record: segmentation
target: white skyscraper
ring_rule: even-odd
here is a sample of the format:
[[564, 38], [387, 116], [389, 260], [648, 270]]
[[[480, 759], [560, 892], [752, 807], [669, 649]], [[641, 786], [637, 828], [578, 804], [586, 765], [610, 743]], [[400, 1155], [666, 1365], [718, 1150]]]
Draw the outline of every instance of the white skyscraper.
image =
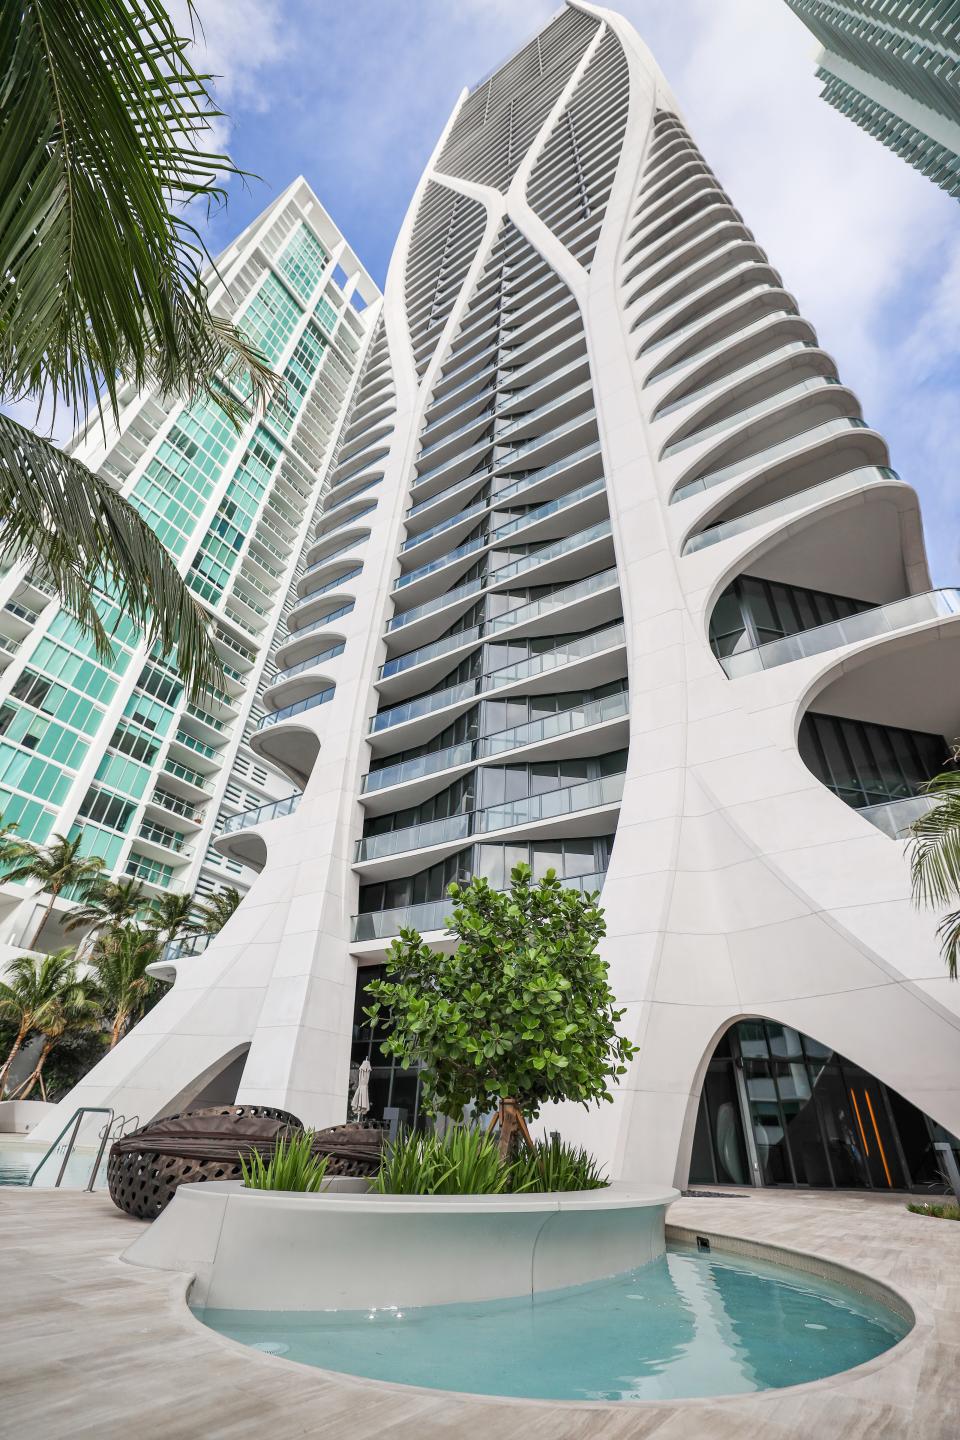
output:
[[[286, 382], [286, 399], [238, 431], [214, 402], [172, 403], [153, 393], [125, 394], [118, 427], [94, 418], [70, 447], [74, 455], [115, 483], [147, 519], [214, 620], [218, 650], [227, 669], [228, 691], [197, 705], [186, 703], [174, 668], [146, 652], [137, 633], [120, 617], [114, 663], [104, 666], [66, 613], [21, 566], [6, 567], [0, 584], [0, 809], [21, 837], [43, 845], [56, 833], [83, 836], [83, 852], [103, 856], [110, 874], [139, 877], [149, 891], [209, 889], [250, 880], [249, 872], [208, 850], [210, 839], [230, 815], [289, 788], [273, 767], [254, 758], [248, 742], [264, 712], [259, 695], [273, 672], [272, 645], [312, 530], [344, 406], [378, 311], [379, 292], [303, 179], [295, 181], [220, 257], [210, 296], [215, 311], [236, 318]], [[9, 943], [30, 939], [37, 902], [24, 900], [22, 887], [7, 886], [0, 893], [0, 936]], [[64, 939], [55, 915], [43, 930], [43, 948], [52, 949]]]
[[404, 922], [443, 946], [447, 883], [481, 873], [501, 887], [518, 858], [601, 894], [609, 932], [602, 948], [639, 1054], [610, 1107], [549, 1117], [600, 1155], [615, 1176], [898, 1187], [929, 1175], [937, 1125], [960, 1129], [960, 993], [944, 975], [930, 917], [913, 911], [901, 833], [960, 727], [960, 605], [956, 592], [930, 590], [916, 493], [889, 468], [887, 450], [694, 143], [662, 75], [633, 30], [612, 12], [571, 2], [536, 38], [458, 102], [414, 196], [393, 255], [383, 306], [341, 437], [339, 453], [265, 703], [275, 709], [250, 746], [291, 777], [290, 801], [231, 819], [216, 849], [261, 872], [243, 906], [204, 955], [179, 961], [173, 990], [64, 1103], [104, 1103], [144, 1118], [215, 1098], [283, 1106], [315, 1126], [344, 1120], [351, 1063], [372, 1052], [374, 1108], [417, 1113], [417, 1077], [386, 1062], [360, 1015], [363, 981]]

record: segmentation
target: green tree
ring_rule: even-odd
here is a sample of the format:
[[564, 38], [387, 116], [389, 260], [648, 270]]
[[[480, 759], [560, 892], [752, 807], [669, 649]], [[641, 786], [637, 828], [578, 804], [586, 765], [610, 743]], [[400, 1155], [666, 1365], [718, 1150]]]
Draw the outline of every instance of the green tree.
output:
[[386, 977], [367, 986], [374, 1003], [365, 1012], [372, 1024], [381, 1023], [387, 1032], [382, 1048], [408, 1066], [422, 1065], [425, 1104], [431, 1113], [459, 1118], [467, 1104], [483, 1114], [495, 1105], [500, 1128], [500, 1155], [507, 1160], [519, 1134], [530, 1144], [526, 1124], [546, 1102], [610, 1100], [609, 1083], [624, 1074], [636, 1048], [615, 1030], [622, 1016], [608, 983], [607, 966], [596, 951], [606, 927], [596, 896], [564, 888], [553, 870], [533, 884], [529, 865], [513, 868], [510, 892], [497, 892], [480, 876], [466, 886], [450, 885], [453, 913], [447, 924], [459, 943], [452, 954], [437, 954], [414, 929], [404, 929], [386, 953]]
[[[924, 787], [934, 802], [932, 808], [913, 824], [910, 854], [912, 887], [915, 904], [939, 909], [960, 901], [960, 768], [939, 773]], [[953, 909], [941, 919], [937, 932], [941, 942], [941, 950], [950, 978], [957, 979], [960, 954], [960, 909]], [[955, 761], [960, 760], [960, 746], [954, 754]]]
[[109, 1048], [113, 1049], [125, 1033], [143, 1014], [149, 1001], [162, 987], [160, 982], [146, 973], [147, 966], [160, 959], [161, 947], [154, 935], [130, 924], [113, 928], [101, 936], [90, 958], [94, 979], [95, 997], [110, 1028]]
[[21, 956], [11, 962], [0, 985], [0, 1019], [13, 1028], [13, 1040], [0, 1071], [0, 1098], [3, 1094], [9, 1070], [30, 1035], [42, 1030], [49, 1021], [56, 1007], [76, 982], [76, 967], [71, 949], [64, 949], [42, 957]]
[[197, 907], [195, 923], [193, 927], [196, 933], [212, 935], [219, 933], [238, 907], [243, 897], [236, 887], [226, 886], [210, 895], [207, 900]]
[[103, 858], [81, 854], [82, 834], [71, 839], [56, 833], [52, 843], [45, 847], [31, 847], [10, 865], [4, 877], [7, 882], [26, 881], [37, 881], [49, 898], [30, 945], [31, 949], [37, 949], [41, 933], [48, 920], [58, 898], [64, 890], [77, 888], [84, 899], [104, 866]]
[[27, 1098], [39, 1083], [42, 1099], [47, 1098], [43, 1075], [44, 1068], [50, 1055], [58, 1044], [67, 1037], [98, 1030], [102, 1024], [101, 1013], [89, 979], [78, 977], [76, 961], [71, 961], [62, 985], [42, 1012], [36, 1028], [43, 1039], [34, 1069], [17, 1090], [18, 1098]]
[[115, 928], [136, 917], [145, 906], [146, 896], [143, 884], [134, 878], [115, 880], [98, 874], [94, 879], [84, 900], [64, 918], [63, 927], [65, 931], [86, 930], [88, 940], [105, 929]]
[[[88, 415], [93, 394], [102, 387], [97, 406], [118, 417], [126, 384], [192, 400], [213, 396], [238, 424], [247, 411], [237, 392], [261, 408], [281, 384], [239, 329], [212, 310], [205, 270], [210, 259], [192, 219], [194, 201], [208, 206], [225, 202], [224, 179], [241, 174], [228, 157], [205, 148], [218, 112], [208, 90], [209, 77], [196, 73], [188, 58], [189, 38], [179, 35], [159, 0], [19, 0], [0, 10], [0, 400], [67, 405], [78, 422]], [[181, 674], [194, 697], [223, 679], [206, 618], [152, 529], [107, 481], [9, 417], [0, 415], [0, 544], [6, 557], [36, 564], [107, 658], [111, 648], [93, 587], [108, 585], [125, 613], [164, 654], [176, 652]]]
[[151, 899], [144, 915], [144, 925], [156, 938], [161, 945], [169, 943], [182, 934], [191, 932], [195, 930], [194, 911], [194, 899], [192, 895], [168, 891]]

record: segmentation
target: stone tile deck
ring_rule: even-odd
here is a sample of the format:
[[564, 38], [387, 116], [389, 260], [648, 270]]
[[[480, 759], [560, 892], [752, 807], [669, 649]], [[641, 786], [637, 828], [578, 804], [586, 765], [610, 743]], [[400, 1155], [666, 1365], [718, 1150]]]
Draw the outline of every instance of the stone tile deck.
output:
[[183, 1279], [127, 1266], [117, 1258], [139, 1229], [103, 1196], [0, 1188], [0, 1436], [46, 1440], [95, 1436], [107, 1440], [283, 1440], [303, 1436], [350, 1440], [641, 1440], [941, 1440], [960, 1438], [960, 1224], [910, 1215], [900, 1198], [753, 1191], [748, 1198], [685, 1198], [671, 1207], [670, 1222], [707, 1234], [726, 1235], [808, 1252], [863, 1271], [901, 1291], [917, 1312], [918, 1326], [896, 1352], [846, 1376], [791, 1389], [728, 1399], [628, 1405], [581, 1405], [459, 1397], [332, 1376], [242, 1348], [198, 1326], [185, 1307]]

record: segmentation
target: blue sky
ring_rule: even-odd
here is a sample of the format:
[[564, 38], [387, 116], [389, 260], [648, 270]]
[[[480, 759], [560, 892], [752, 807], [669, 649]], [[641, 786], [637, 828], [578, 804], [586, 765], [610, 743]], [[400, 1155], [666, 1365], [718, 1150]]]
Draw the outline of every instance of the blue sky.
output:
[[[957, 480], [960, 427], [960, 206], [821, 101], [814, 71], [815, 42], [782, 0], [622, 0], [618, 8], [633, 22], [662, 65], [701, 147], [861, 401], [866, 418], [887, 434], [895, 468], [921, 492], [934, 584], [960, 582], [960, 509]], [[228, 210], [214, 217], [208, 234], [212, 250], [221, 247], [299, 173], [303, 173], [380, 283], [409, 197], [459, 92], [506, 56], [558, 8], [551, 0], [326, 0], [195, 0], [204, 27], [196, 58], [218, 74], [217, 95], [229, 116], [220, 135], [236, 162], [263, 179], [232, 188]]]

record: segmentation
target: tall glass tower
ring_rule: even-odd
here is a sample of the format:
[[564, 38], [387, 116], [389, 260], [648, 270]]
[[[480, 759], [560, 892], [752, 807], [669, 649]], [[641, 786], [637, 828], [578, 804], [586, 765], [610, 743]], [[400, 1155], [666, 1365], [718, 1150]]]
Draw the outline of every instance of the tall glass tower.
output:
[[[694, 142], [663, 76], [633, 30], [612, 12], [572, 2], [517, 54], [459, 100], [410, 203], [299, 587], [251, 750], [290, 776], [290, 798], [231, 818], [214, 847], [260, 873], [243, 905], [205, 955], [177, 961], [174, 989], [65, 1102], [107, 1103], [144, 1117], [213, 1098], [284, 1106], [316, 1126], [345, 1119], [351, 1064], [372, 1055], [374, 1108], [417, 1117], [417, 1077], [390, 1067], [361, 1018], [363, 988], [403, 923], [444, 947], [447, 883], [480, 874], [501, 887], [518, 859], [601, 895], [609, 931], [603, 949], [639, 1056], [603, 1114], [550, 1116], [626, 1178], [719, 1177], [804, 1183], [909, 1184], [924, 1172], [936, 1124], [960, 1128], [960, 998], [943, 973], [930, 918], [912, 910], [901, 834], [960, 727], [960, 596], [930, 589], [916, 494], [890, 467], [887, 449]], [[858, 1172], [851, 1094], [865, 1127], [874, 1122], [888, 1168]]]
[[[0, 809], [22, 837], [43, 844], [55, 833], [82, 837], [84, 852], [102, 856], [111, 875], [139, 877], [149, 892], [216, 888], [217, 883], [249, 881], [249, 871], [209, 850], [209, 841], [233, 813], [289, 789], [273, 767], [252, 755], [250, 740], [264, 714], [260, 693], [274, 670], [271, 645], [301, 570], [301, 553], [312, 535], [326, 471], [351, 387], [379, 308], [379, 293], [306, 182], [296, 180], [220, 257], [212, 298], [214, 311], [235, 317], [286, 381], [286, 398], [239, 431], [212, 399], [185, 406], [152, 393], [126, 393], [116, 427], [93, 418], [69, 449], [116, 485], [146, 518], [209, 613], [227, 678], [227, 692], [188, 704], [170, 657], [148, 653], [135, 629], [102, 605], [109, 629], [116, 621], [114, 658], [103, 665], [67, 613], [23, 566], [6, 566], [0, 584]], [[0, 904], [0, 937], [9, 944], [30, 937], [34, 904], [18, 887], [6, 886]], [[64, 942], [56, 920], [43, 929], [47, 949]]]
[[817, 60], [817, 78], [823, 82], [822, 98], [954, 196], [960, 199], [960, 14], [952, 0], [929, 0], [921, 5], [912, 0], [786, 0], [823, 46]]

